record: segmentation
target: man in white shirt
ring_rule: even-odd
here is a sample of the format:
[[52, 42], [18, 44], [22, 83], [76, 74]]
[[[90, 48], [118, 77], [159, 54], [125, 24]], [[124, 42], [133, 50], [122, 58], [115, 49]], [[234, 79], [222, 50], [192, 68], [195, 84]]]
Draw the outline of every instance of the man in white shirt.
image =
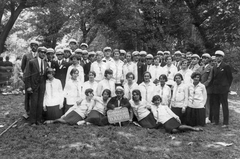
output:
[[102, 60], [102, 61], [107, 63], [108, 65], [108, 62], [112, 62], [113, 60], [112, 56], [111, 58], [112, 51], [111, 47], [106, 47], [103, 49], [104, 57]]
[[131, 61], [131, 53], [129, 52], [127, 53], [126, 54], [126, 63], [124, 63], [123, 68], [123, 78], [126, 84], [127, 81], [126, 77], [127, 73], [132, 72], [134, 74], [135, 78], [135, 80], [133, 81], [137, 82], [137, 65]]

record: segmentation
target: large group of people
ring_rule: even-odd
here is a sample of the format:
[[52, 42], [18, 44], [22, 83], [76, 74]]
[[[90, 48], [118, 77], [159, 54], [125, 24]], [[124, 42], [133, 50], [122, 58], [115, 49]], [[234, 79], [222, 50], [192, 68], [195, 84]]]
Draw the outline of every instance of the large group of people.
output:
[[25, 87], [25, 106], [26, 114], [23, 115], [29, 122], [33, 126], [43, 123], [62, 123], [83, 125], [84, 124], [91, 124], [102, 126], [110, 124], [108, 121], [107, 111], [111, 110], [120, 109], [124, 107], [128, 109], [129, 117], [129, 121], [122, 122], [122, 125], [133, 123], [142, 127], [149, 128], [157, 128], [161, 127], [165, 128], [167, 132], [175, 132], [186, 130], [200, 131], [205, 124], [210, 123], [219, 124], [220, 103], [223, 109], [223, 123], [222, 127], [227, 127], [229, 123], [228, 99], [228, 94], [232, 81], [232, 75], [230, 67], [223, 62], [224, 52], [220, 50], [216, 51], [213, 57], [206, 53], [201, 56], [190, 52], [184, 53], [177, 51], [172, 54], [168, 51], [158, 51], [155, 56], [144, 51], [133, 51], [133, 52], [106, 47], [101, 51], [88, 51], [88, 46], [85, 42], [78, 46], [77, 40], [71, 39], [67, 47], [46, 48], [42, 46], [36, 41], [31, 41], [30, 45], [31, 51], [23, 56], [21, 66], [23, 72]]

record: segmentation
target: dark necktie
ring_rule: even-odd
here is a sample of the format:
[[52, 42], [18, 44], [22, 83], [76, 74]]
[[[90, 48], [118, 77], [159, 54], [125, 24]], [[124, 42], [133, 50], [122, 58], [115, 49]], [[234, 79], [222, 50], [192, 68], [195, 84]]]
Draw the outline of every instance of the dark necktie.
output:
[[44, 71], [43, 60], [41, 60], [41, 75], [45, 74], [44, 73]]

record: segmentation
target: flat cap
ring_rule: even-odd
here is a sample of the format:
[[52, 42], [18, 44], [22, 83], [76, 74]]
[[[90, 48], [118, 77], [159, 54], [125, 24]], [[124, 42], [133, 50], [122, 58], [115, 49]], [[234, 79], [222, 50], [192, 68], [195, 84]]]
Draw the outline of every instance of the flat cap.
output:
[[72, 43], [78, 44], [76, 43], [78, 42], [74, 39], [70, 39], [69, 42], [69, 44]]
[[225, 53], [223, 51], [219, 50], [218, 49], [215, 53], [215, 55], [218, 55], [225, 56]]
[[139, 55], [139, 51], [134, 51], [132, 54], [132, 56], [136, 56]]
[[147, 55], [147, 52], [145, 51], [141, 51], [140, 50], [139, 55]]
[[52, 48], [48, 48], [47, 51], [47, 53], [54, 53], [54, 49]]
[[39, 45], [39, 42], [35, 40], [31, 40], [30, 43], [30, 45], [33, 44]]
[[111, 47], [106, 47], [102, 50], [105, 51], [109, 50], [112, 51]]
[[64, 50], [62, 49], [57, 49], [56, 51], [56, 55], [63, 55], [64, 54]]
[[162, 51], [158, 51], [157, 53], [159, 56], [159, 54], [163, 55], [165, 53]]
[[73, 52], [78, 53], [82, 53], [83, 50], [81, 49], [77, 49]]
[[81, 43], [80, 47], [85, 46], [88, 48], [88, 44], [86, 43]]
[[170, 51], [164, 51], [164, 54], [166, 54], [170, 55]]
[[151, 54], [147, 54], [146, 58], [151, 59], [149, 58], [153, 59], [153, 55]]
[[202, 57], [212, 58], [211, 57], [209, 53], [205, 53], [201, 55], [203, 56]]
[[36, 50], [41, 51], [47, 52], [47, 48], [45, 47], [38, 47], [39, 48]]
[[196, 58], [200, 59], [199, 55], [195, 54], [194, 54], [190, 57], [192, 58]]
[[122, 49], [120, 49], [120, 54], [126, 54], [126, 51]]

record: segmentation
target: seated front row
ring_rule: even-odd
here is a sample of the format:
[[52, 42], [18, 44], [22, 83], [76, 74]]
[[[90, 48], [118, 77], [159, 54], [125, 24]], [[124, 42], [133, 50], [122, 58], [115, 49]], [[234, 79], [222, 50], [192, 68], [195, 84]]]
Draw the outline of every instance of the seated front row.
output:
[[116, 87], [116, 96], [111, 98], [111, 91], [107, 89], [103, 90], [102, 97], [95, 97], [92, 89], [87, 89], [85, 92], [86, 98], [80, 101], [72, 107], [61, 117], [55, 120], [48, 120], [44, 123], [64, 123], [72, 125], [76, 124], [80, 125], [87, 124], [92, 124], [100, 126], [109, 125], [106, 111], [111, 110], [118, 109], [124, 107], [128, 108], [130, 115], [129, 121], [136, 119], [132, 115], [132, 111], [137, 120], [136, 122], [142, 127], [147, 128], [158, 128], [163, 126], [167, 132], [175, 132], [188, 130], [199, 131], [203, 129], [185, 125], [181, 125], [181, 122], [178, 116], [174, 114], [168, 106], [161, 104], [162, 100], [159, 95], [155, 95], [152, 100], [152, 104], [148, 104], [145, 100], [142, 100], [141, 93], [138, 89], [133, 90], [132, 94], [132, 98], [129, 102], [124, 96], [124, 91], [122, 87]]

